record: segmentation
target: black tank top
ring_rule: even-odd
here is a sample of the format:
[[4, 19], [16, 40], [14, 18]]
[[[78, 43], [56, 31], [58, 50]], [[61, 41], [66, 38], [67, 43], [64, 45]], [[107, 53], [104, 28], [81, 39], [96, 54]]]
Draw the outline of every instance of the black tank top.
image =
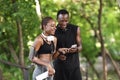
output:
[[43, 38], [43, 44], [39, 49], [37, 52], [37, 55], [42, 54], [52, 54], [54, 50], [54, 45], [52, 40], [51, 44], [49, 44], [45, 41], [44, 40]]

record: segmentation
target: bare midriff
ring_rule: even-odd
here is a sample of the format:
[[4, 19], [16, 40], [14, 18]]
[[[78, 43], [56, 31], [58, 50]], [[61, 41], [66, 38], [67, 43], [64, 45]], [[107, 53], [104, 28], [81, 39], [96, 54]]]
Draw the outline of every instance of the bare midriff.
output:
[[46, 63], [50, 63], [52, 59], [52, 58], [51, 54], [40, 54], [39, 57], [40, 60], [46, 62]]

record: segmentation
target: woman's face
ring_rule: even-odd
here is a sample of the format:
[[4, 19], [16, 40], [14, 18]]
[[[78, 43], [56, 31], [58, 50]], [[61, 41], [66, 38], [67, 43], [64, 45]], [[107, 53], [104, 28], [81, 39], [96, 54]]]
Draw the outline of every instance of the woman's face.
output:
[[65, 29], [69, 21], [69, 15], [67, 14], [59, 14], [58, 17], [58, 23], [62, 29]]
[[55, 33], [56, 28], [56, 24], [54, 20], [50, 20], [47, 24], [45, 28], [45, 32], [49, 35], [54, 35]]

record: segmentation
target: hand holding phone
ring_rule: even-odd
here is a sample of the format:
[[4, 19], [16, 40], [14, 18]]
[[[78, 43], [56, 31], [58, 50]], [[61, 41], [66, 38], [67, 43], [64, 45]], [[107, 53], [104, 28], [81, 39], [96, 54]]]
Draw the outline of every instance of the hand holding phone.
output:
[[72, 48], [76, 48], [77, 46], [77, 44], [75, 44], [70, 47]]
[[77, 44], [74, 44], [69, 48], [69, 52], [72, 53], [76, 52], [77, 50]]

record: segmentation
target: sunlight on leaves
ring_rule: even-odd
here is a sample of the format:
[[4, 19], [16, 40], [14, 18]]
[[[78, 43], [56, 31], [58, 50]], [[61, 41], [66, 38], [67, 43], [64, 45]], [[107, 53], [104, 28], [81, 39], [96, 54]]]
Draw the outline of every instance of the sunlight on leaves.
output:
[[96, 47], [98, 48], [102, 47], [101, 46], [100, 42], [96, 42]]

